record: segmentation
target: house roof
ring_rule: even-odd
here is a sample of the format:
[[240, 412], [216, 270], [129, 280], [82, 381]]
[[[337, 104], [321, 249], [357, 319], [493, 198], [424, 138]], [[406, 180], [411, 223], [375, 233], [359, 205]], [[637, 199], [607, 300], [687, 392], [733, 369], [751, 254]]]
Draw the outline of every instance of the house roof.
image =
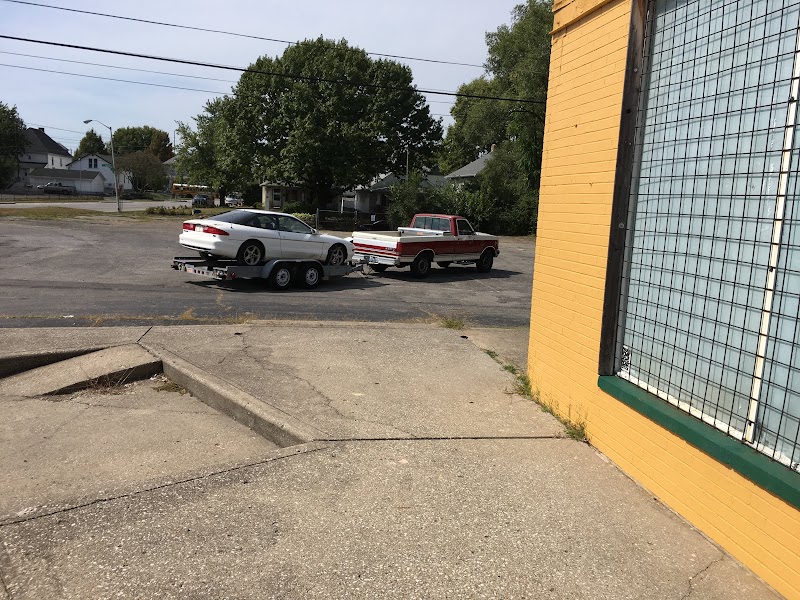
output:
[[101, 173], [98, 171], [59, 169], [37, 168], [29, 172], [29, 177], [39, 177], [46, 178], [51, 181], [79, 180], [90, 181], [99, 176], [104, 179]]
[[165, 161], [163, 161], [163, 164], [167, 165], [171, 165], [176, 161], [177, 157], [177, 155], [170, 158]]
[[73, 157], [73, 160], [67, 165], [71, 165], [78, 162], [84, 158], [91, 157], [95, 157], [99, 158], [108, 163], [112, 162], [111, 156], [102, 154], [94, 153], [87, 153], [89, 154], [82, 155], [78, 157]]
[[[376, 182], [376, 183], [369, 187], [369, 191], [380, 191], [387, 190], [392, 187], [392, 186], [402, 182], [402, 179], [393, 174], [389, 174]], [[427, 189], [435, 187], [442, 187], [445, 183], [445, 177], [440, 175], [427, 174], [420, 182], [420, 189]]]
[[446, 179], [469, 178], [473, 178], [485, 168], [486, 163], [491, 157], [492, 153], [488, 152], [475, 160], [445, 176]]
[[62, 156], [66, 156], [71, 158], [69, 151], [62, 145], [51, 138], [44, 132], [44, 128], [34, 129], [36, 128], [27, 128], [25, 133], [26, 141], [25, 153], [47, 153]]

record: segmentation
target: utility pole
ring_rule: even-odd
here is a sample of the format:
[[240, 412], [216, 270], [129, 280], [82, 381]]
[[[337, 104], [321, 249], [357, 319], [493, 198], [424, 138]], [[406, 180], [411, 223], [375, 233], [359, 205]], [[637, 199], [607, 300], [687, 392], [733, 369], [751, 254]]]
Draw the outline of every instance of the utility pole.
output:
[[115, 161], [113, 139], [113, 131], [111, 127], [97, 120], [92, 119], [88, 119], [83, 121], [87, 125], [93, 121], [109, 129], [112, 160], [112, 167], [114, 178], [114, 186], [118, 212], [122, 212], [122, 206], [120, 201]]

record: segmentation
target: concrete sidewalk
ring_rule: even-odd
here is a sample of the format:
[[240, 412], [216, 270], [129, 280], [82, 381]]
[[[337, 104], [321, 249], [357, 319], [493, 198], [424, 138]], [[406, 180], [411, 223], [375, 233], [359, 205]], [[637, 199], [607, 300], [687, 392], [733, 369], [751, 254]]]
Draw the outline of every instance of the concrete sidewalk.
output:
[[500, 363], [524, 365], [527, 331], [494, 329], [459, 331], [416, 325], [308, 323], [259, 323], [233, 326], [33, 330], [0, 330], [0, 365], [35, 364], [44, 355], [65, 356], [105, 347], [139, 343], [179, 377], [192, 374], [188, 387], [213, 406], [221, 394], [245, 407], [233, 416], [254, 426], [273, 418], [279, 439], [268, 442], [174, 387], [156, 392], [151, 381], [46, 398], [0, 397], [5, 416], [0, 429], [0, 597], [19, 598], [675, 598], [777, 598], [767, 586], [644, 491], [589, 445], [567, 438], [560, 424], [514, 390], [514, 378]]

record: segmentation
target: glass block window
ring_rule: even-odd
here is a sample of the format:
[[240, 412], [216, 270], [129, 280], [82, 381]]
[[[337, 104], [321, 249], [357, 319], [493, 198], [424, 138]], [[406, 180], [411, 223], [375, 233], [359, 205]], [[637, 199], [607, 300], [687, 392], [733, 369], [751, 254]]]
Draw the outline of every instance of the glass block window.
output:
[[800, 0], [654, 0], [650, 2], [632, 184], [617, 353], [618, 375], [791, 467], [800, 470], [800, 316], [800, 184], [798, 174], [800, 135], [795, 133], [800, 59]]

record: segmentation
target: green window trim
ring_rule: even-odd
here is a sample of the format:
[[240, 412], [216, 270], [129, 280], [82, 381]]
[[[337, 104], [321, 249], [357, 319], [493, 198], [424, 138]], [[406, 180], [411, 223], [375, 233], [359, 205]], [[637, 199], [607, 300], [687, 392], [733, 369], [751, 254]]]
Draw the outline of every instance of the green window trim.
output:
[[598, 385], [602, 390], [632, 409], [644, 416], [755, 484], [796, 508], [800, 510], [800, 475], [787, 467], [770, 459], [763, 454], [697, 419], [631, 383], [615, 376], [599, 376]]

